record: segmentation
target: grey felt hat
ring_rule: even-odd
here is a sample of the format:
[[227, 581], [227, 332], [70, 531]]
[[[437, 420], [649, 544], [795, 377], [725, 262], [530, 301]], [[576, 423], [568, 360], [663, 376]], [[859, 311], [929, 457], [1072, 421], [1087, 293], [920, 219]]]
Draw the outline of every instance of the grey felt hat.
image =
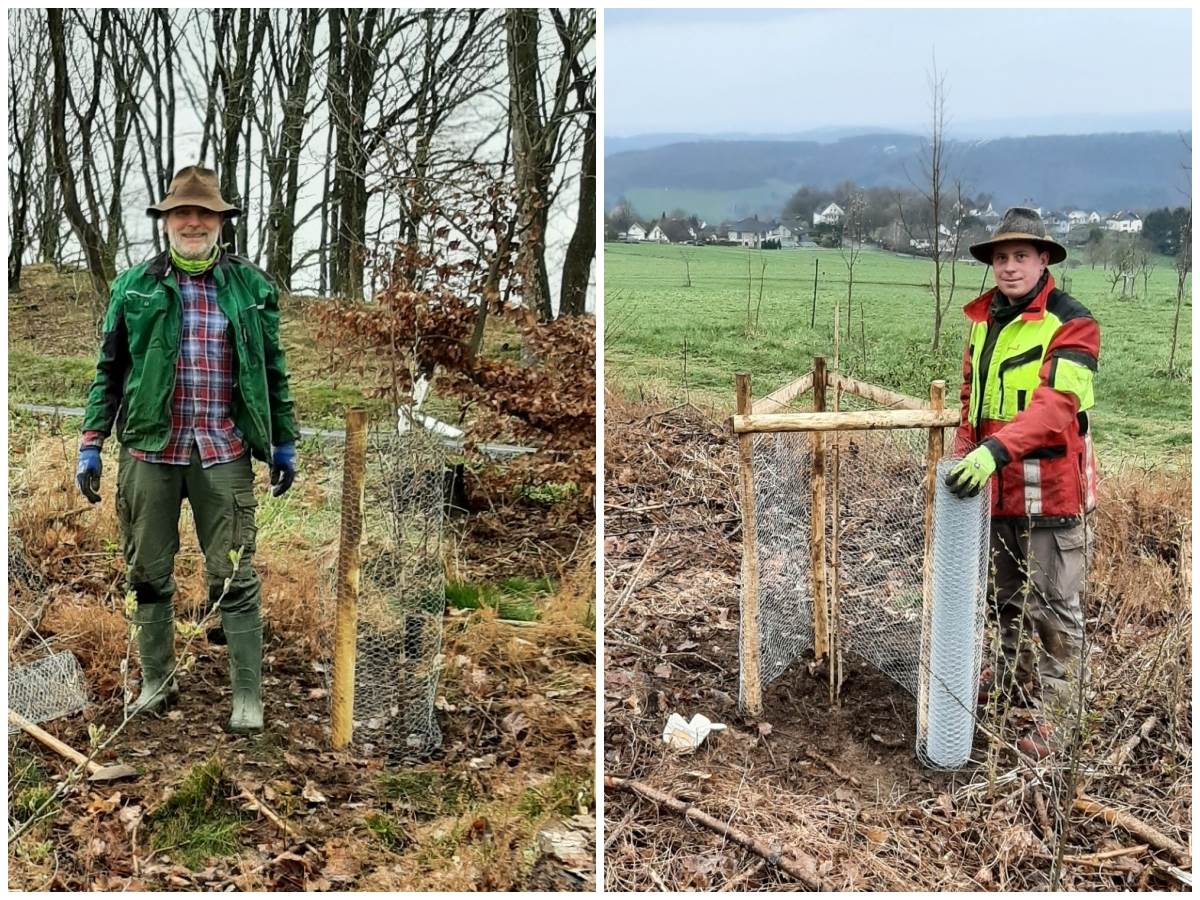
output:
[[1048, 237], [1044, 223], [1036, 210], [1023, 207], [1014, 207], [1007, 210], [990, 239], [970, 246], [969, 250], [972, 256], [981, 262], [991, 265], [994, 246], [1005, 241], [1027, 241], [1048, 252], [1050, 266], [1063, 261], [1067, 255], [1065, 247]]

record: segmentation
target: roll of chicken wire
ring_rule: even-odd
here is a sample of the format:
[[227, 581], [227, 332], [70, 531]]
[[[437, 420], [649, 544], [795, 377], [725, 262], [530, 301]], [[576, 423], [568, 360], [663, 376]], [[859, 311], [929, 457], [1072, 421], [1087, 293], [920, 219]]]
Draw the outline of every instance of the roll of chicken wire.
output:
[[926, 617], [927, 631], [922, 642], [928, 676], [921, 680], [924, 695], [919, 698], [917, 753], [927, 763], [938, 768], [961, 768], [969, 761], [974, 734], [976, 700], [983, 642], [987, 580], [988, 534], [991, 489], [989, 481], [975, 497], [961, 499], [952, 495], [943, 480], [959, 459], [946, 458], [938, 462], [933, 514], [931, 607]]

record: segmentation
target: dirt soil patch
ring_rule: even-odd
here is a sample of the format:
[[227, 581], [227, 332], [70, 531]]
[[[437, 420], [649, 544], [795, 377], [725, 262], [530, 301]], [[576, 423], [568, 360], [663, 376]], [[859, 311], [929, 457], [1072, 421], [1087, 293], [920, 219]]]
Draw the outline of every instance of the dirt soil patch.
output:
[[[763, 718], [749, 719], [738, 710], [738, 617], [741, 546], [736, 447], [723, 422], [695, 408], [629, 404], [609, 393], [606, 406], [605, 577], [605, 775], [638, 780], [744, 832], [775, 852], [809, 855], [822, 886], [831, 890], [1182, 889], [1181, 861], [1122, 829], [1071, 809], [1075, 791], [1132, 814], [1186, 847], [1190, 830], [1190, 481], [1147, 471], [1108, 472], [1103, 480], [1087, 611], [1092, 647], [1088, 712], [1069, 752], [1057, 761], [1035, 767], [1015, 754], [1011, 744], [1029, 728], [1028, 712], [983, 716], [970, 768], [953, 774], [925, 769], [915, 760], [915, 703], [886, 677], [849, 657], [840, 703], [830, 704], [825, 671], [797, 662], [765, 691]], [[804, 887], [762, 857], [625, 789], [606, 790], [606, 888], [612, 890], [772, 890]], [[660, 735], [671, 712], [700, 713], [729, 726], [690, 756], [668, 750]], [[1152, 715], [1157, 719], [1118, 761], [1116, 755]]]

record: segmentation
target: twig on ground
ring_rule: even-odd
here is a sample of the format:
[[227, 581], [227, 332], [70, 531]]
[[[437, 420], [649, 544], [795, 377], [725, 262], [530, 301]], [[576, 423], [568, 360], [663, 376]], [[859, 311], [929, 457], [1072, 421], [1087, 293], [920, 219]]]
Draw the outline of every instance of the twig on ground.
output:
[[622, 608], [629, 600], [637, 583], [641, 571], [647, 560], [653, 552], [660, 532], [656, 527], [651, 537], [646, 550], [615, 603], [613, 603], [611, 609], [606, 606], [605, 613], [605, 624], [614, 620]]
[[1129, 813], [1117, 810], [1086, 796], [1078, 796], [1073, 803], [1073, 808], [1088, 815], [1101, 817], [1107, 823], [1120, 827], [1158, 849], [1168, 852], [1183, 866], [1190, 866], [1190, 854], [1186, 847], [1170, 838], [1154, 827]]
[[1138, 731], [1113, 751], [1105, 761], [1105, 765], [1115, 771], [1119, 770], [1129, 755], [1143, 739], [1145, 739], [1158, 723], [1158, 715], [1151, 715], [1143, 723]]
[[251, 808], [260, 813], [283, 832], [285, 836], [293, 837], [297, 833], [276, 813], [262, 800], [256, 797], [251, 790], [238, 780], [234, 780], [234, 784], [239, 790], [239, 796], [245, 799], [251, 804]]
[[862, 781], [855, 776], [846, 772], [830, 759], [828, 757], [811, 747], [804, 747], [804, 753], [823, 765], [838, 777], [849, 782], [856, 787], [862, 787]]
[[605, 787], [626, 790], [666, 808], [731, 840], [761, 857], [811, 889], [822, 890], [827, 888], [818, 873], [816, 860], [802, 851], [794, 849], [785, 851], [779, 847], [772, 847], [670, 795], [642, 783], [629, 779], [605, 775], [604, 780]]

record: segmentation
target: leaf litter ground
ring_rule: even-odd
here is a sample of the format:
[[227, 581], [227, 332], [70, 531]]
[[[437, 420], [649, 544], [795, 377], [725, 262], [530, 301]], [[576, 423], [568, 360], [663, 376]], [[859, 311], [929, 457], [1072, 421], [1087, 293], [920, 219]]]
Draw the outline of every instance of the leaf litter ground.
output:
[[[830, 705], [824, 671], [810, 672], [802, 660], [766, 690], [761, 720], [747, 719], [737, 709], [740, 530], [736, 445], [714, 411], [627, 403], [610, 392], [606, 400], [604, 774], [631, 778], [665, 792], [787, 854], [793, 848], [815, 858], [822, 885], [835, 890], [1047, 889], [1054, 879], [1068, 889], [1181, 888], [1180, 861], [1115, 827], [1069, 809], [1076, 789], [1138, 817], [1184, 845], [1190, 830], [1190, 516], [1188, 479], [1147, 470], [1111, 473], [1103, 480], [1088, 615], [1093, 644], [1089, 706], [1072, 767], [1066, 762], [1034, 767], [1016, 757], [1010, 744], [1030, 725], [1021, 710], [1005, 723], [988, 714], [976, 736], [975, 765], [960, 774], [924, 770], [914, 758], [915, 703], [892, 682], [848, 658], [840, 705]], [[802, 887], [760, 857], [625, 790], [607, 789], [605, 811], [606, 888], [613, 890], [712, 889], [765, 890]], [[660, 736], [669, 713], [701, 713], [730, 726], [690, 756], [669, 751]], [[1113, 754], [1156, 713], [1159, 721], [1118, 763]]]
[[[194, 646], [195, 667], [183, 677], [181, 703], [163, 719], [135, 718], [100, 760], [133, 764], [140, 777], [111, 785], [76, 784], [9, 851], [10, 887], [28, 889], [329, 889], [361, 890], [582, 889], [594, 882], [594, 633], [588, 623], [595, 555], [586, 528], [539, 506], [499, 507], [450, 520], [446, 566], [454, 579], [490, 583], [514, 576], [553, 578], [558, 589], [541, 603], [539, 622], [516, 628], [488, 611], [452, 611], [446, 618], [445, 668], [438, 702], [444, 749], [428, 762], [407, 766], [329, 749], [327, 677], [319, 649], [328, 627], [315, 600], [337, 555], [314, 524], [328, 505], [320, 486], [329, 451], [302, 447], [302, 478], [288, 506], [260, 519], [258, 566], [262, 573], [267, 634], [263, 665], [267, 732], [255, 739], [225, 733], [230, 703], [226, 652], [200, 638]], [[103, 503], [90, 509], [73, 489], [74, 429], [52, 421], [19, 417], [10, 452], [10, 642], [34, 619], [45, 644], [29, 636], [9, 656], [15, 666], [55, 649], [71, 649], [85, 669], [93, 702], [84, 713], [46, 724], [47, 730], [76, 748], [88, 747], [88, 727], [119, 724], [127, 629], [120, 608], [122, 573], [111, 487], [115, 458], [107, 468]], [[33, 808], [70, 768], [64, 761], [19, 735], [9, 739], [9, 814]], [[195, 613], [203, 597], [203, 563], [186, 517], [177, 569], [177, 610]], [[290, 834], [256, 810], [255, 802], [277, 814]]]

